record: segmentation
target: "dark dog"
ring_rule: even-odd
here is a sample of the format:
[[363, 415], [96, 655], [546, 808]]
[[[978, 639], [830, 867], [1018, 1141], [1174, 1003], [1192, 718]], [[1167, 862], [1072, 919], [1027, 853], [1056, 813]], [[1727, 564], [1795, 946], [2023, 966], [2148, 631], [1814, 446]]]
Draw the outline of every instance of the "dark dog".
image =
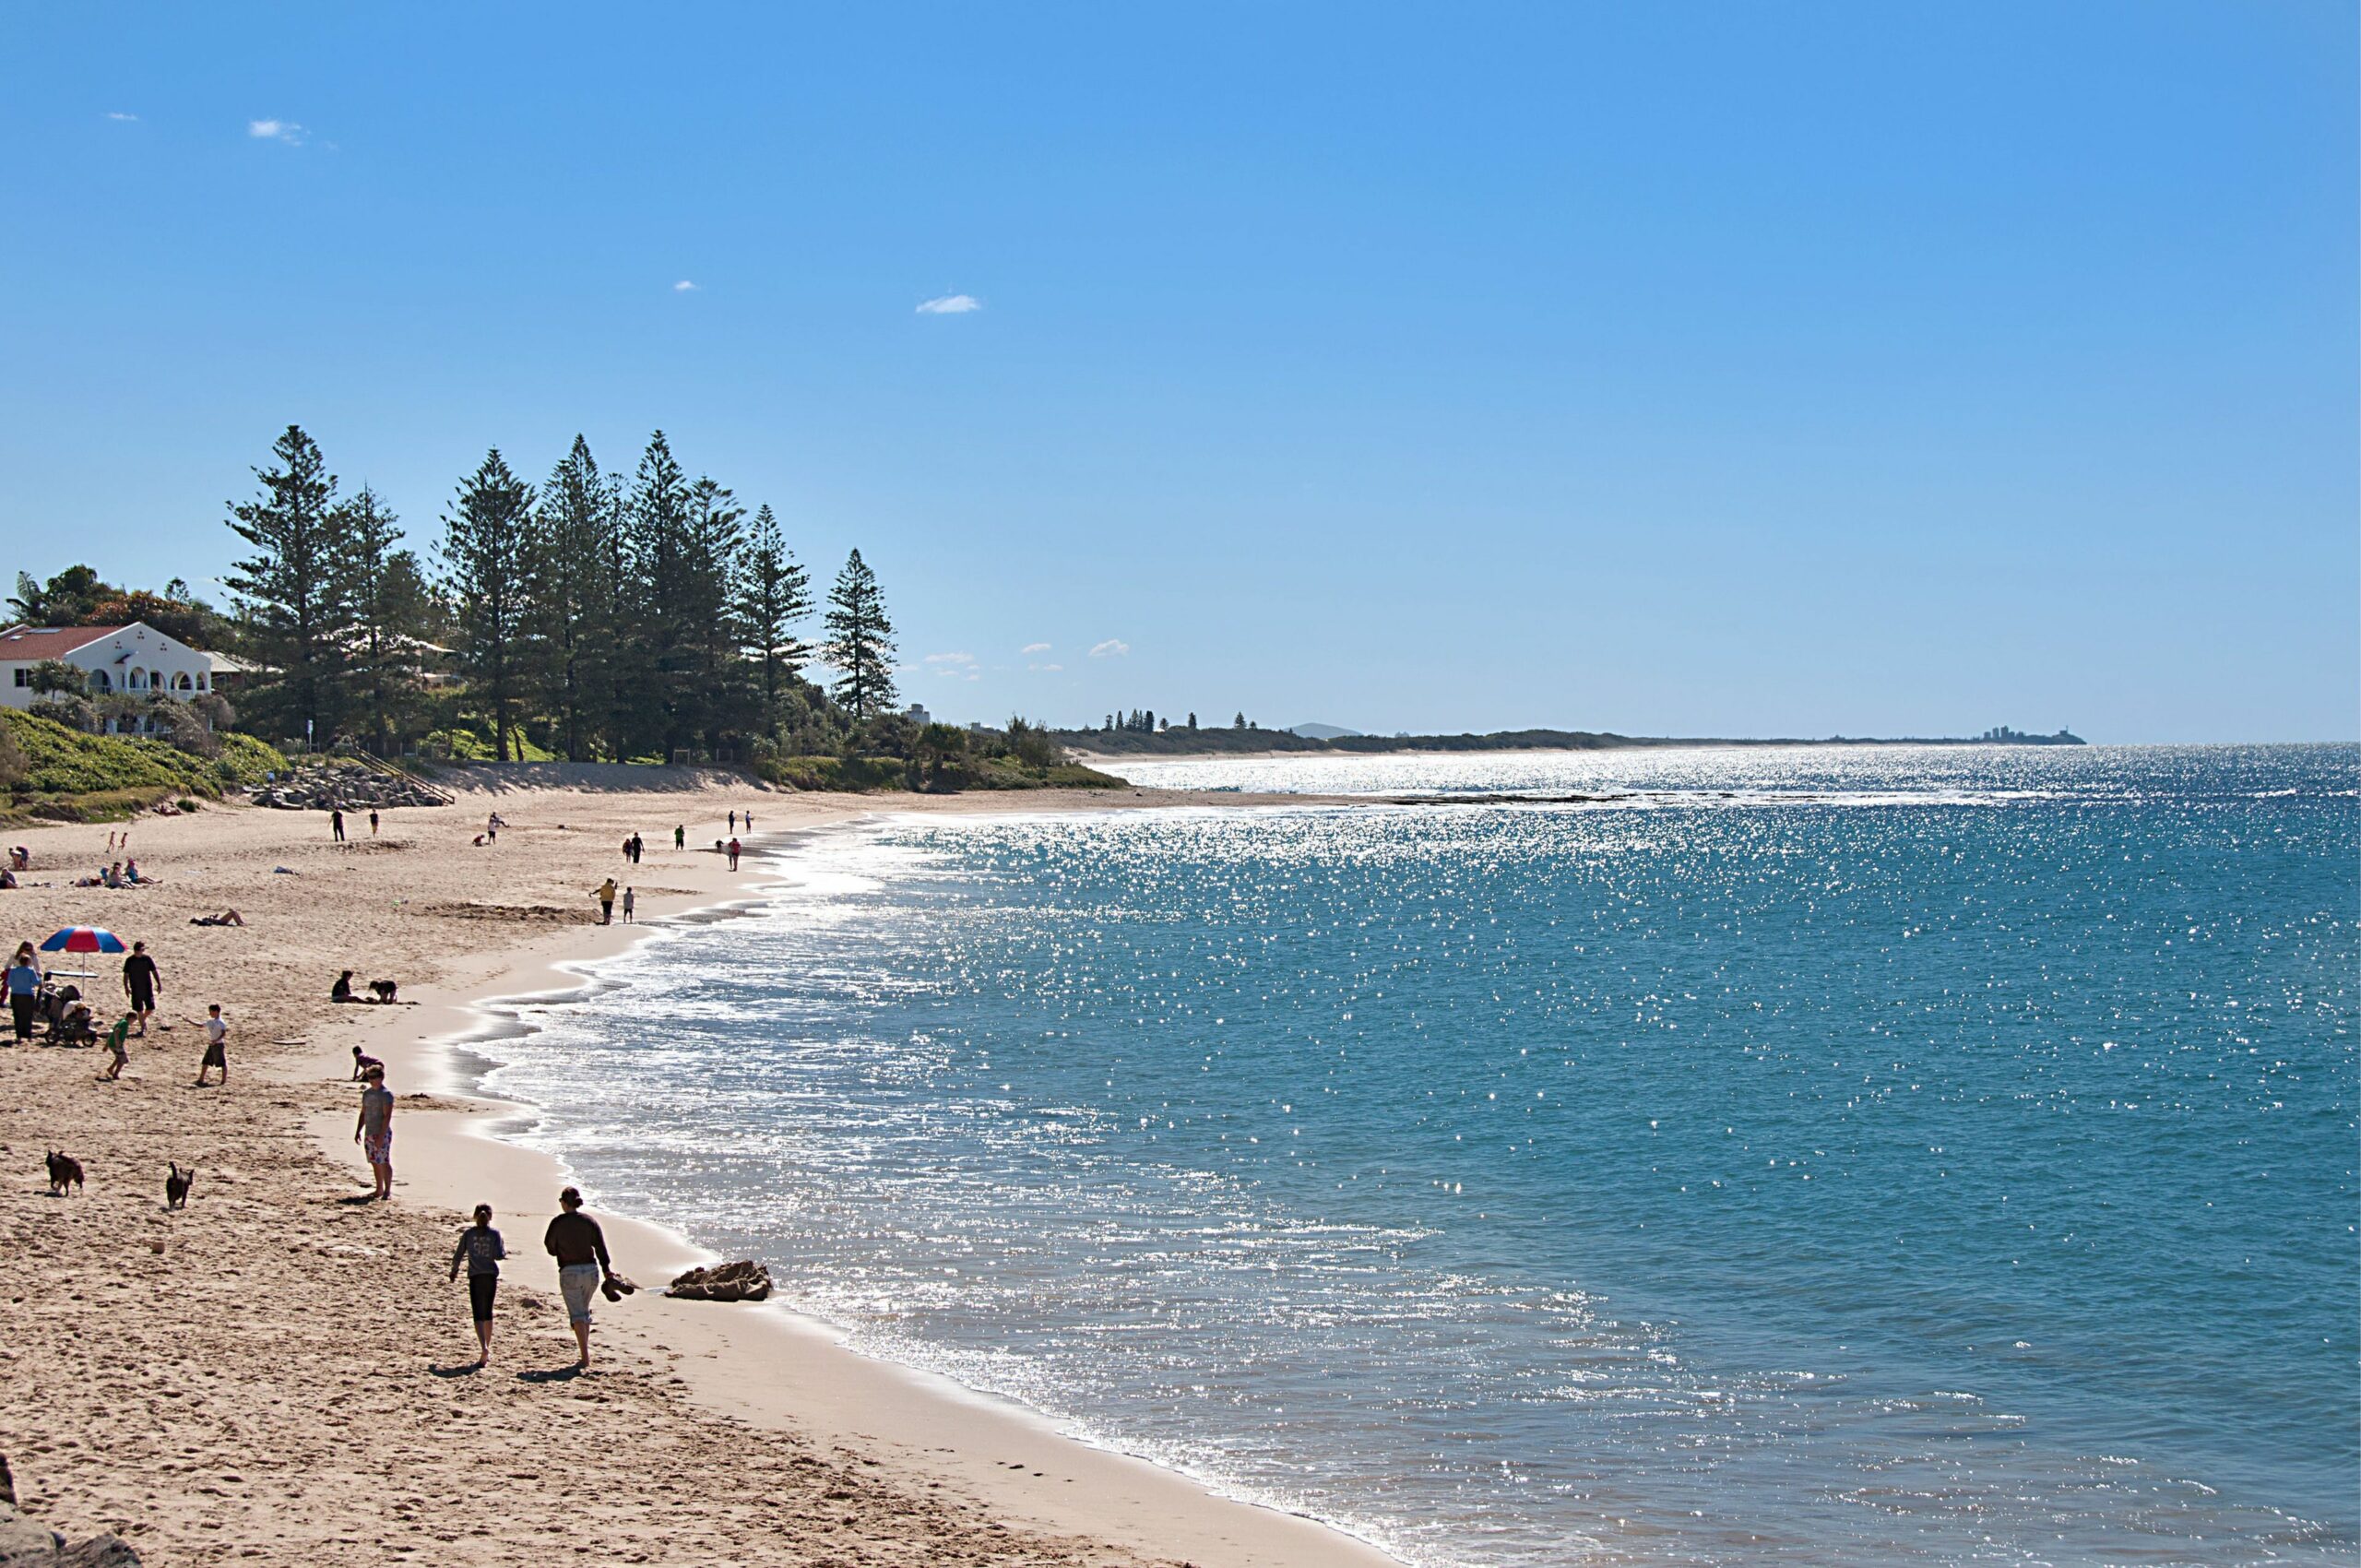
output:
[[165, 1186], [168, 1209], [184, 1208], [196, 1174], [195, 1167], [184, 1171], [174, 1162], [168, 1161], [170, 1170]]
[[45, 1157], [51, 1195], [62, 1195], [69, 1186], [77, 1191], [84, 1186], [84, 1171], [79, 1160], [55, 1151], [49, 1151]]
[[397, 998], [397, 982], [391, 980], [381, 979], [370, 981], [368, 989], [375, 995], [378, 1004], [394, 1004]]

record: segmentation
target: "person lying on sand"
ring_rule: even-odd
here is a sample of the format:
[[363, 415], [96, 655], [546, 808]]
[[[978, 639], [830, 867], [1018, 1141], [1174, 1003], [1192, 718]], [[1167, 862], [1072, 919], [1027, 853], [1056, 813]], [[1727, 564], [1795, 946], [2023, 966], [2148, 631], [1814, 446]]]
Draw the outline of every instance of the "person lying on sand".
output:
[[243, 927], [246, 923], [240, 913], [232, 908], [217, 914], [192, 918], [190, 923], [196, 926]]

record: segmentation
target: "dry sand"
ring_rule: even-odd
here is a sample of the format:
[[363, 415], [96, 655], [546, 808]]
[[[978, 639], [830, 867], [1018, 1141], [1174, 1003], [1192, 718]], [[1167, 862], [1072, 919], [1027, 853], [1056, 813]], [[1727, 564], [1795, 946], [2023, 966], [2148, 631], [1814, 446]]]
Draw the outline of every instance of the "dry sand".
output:
[[[446, 808], [391, 810], [374, 840], [362, 815], [334, 845], [326, 815], [232, 808], [132, 824], [130, 850], [162, 886], [119, 891], [65, 885], [106, 859], [107, 826], [8, 830], [34, 851], [33, 886], [0, 895], [7, 943], [84, 923], [147, 940], [163, 969], [162, 1029], [136, 1041], [122, 1081], [97, 1083], [104, 1051], [0, 1048], [0, 1441], [28, 1512], [74, 1538], [115, 1529], [151, 1564], [584, 1562], [669, 1563], [1379, 1565], [1390, 1559], [1311, 1522], [1212, 1496], [1180, 1476], [1060, 1437], [1027, 1413], [848, 1352], [827, 1329], [776, 1308], [670, 1301], [649, 1290], [599, 1313], [595, 1372], [579, 1379], [540, 1236], [560, 1174], [546, 1158], [493, 1138], [504, 1109], [453, 1095], [448, 1043], [483, 1024], [469, 1003], [567, 984], [556, 965], [594, 959], [634, 939], [627, 928], [599, 929], [589, 890], [610, 873], [638, 886], [643, 921], [757, 895], [760, 861], [734, 877], [711, 852], [672, 850], [673, 824], [710, 847], [730, 808], [753, 806], [764, 833], [839, 823], [877, 810], [876, 800], [702, 788], [676, 792], [514, 788], [512, 779]], [[463, 1208], [491, 1200], [509, 1244], [492, 1366], [476, 1373], [463, 1287], [445, 1278]], [[375, 1205], [351, 1138], [353, 1044], [385, 1060], [398, 1094], [396, 1200]], [[893, 809], [1026, 811], [1191, 803], [1191, 796], [1133, 793], [893, 799]], [[703, 1257], [670, 1233], [603, 1216], [619, 1267], [647, 1286]], [[340, 968], [397, 978], [416, 1007], [330, 1006], [326, 988]], [[227, 1087], [193, 1087], [208, 1001], [232, 1018]], [[42, 1157], [53, 1146], [82, 1159], [87, 1190], [48, 1196]], [[119, 959], [59, 957], [52, 967], [97, 970], [84, 990], [115, 1006]], [[187, 1209], [164, 1208], [166, 1159], [198, 1170]], [[494, 848], [469, 844], [492, 808], [510, 822]], [[187, 923], [228, 905], [246, 916], [243, 930]], [[647, 860], [624, 877], [619, 840], [638, 830]], [[539, 770], [537, 783], [587, 783], [613, 774]]]

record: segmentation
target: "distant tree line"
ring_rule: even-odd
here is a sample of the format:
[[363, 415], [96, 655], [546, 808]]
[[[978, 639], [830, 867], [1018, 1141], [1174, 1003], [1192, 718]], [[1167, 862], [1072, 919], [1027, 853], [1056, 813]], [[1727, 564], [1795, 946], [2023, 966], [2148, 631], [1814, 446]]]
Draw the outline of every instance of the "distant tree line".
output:
[[203, 602], [176, 579], [160, 593], [115, 587], [81, 564], [43, 581], [20, 573], [10, 606], [18, 619], [44, 627], [144, 622], [198, 649], [235, 654], [247, 663], [234, 709], [217, 694], [191, 702], [90, 693], [83, 671], [59, 661], [34, 671], [37, 712], [88, 729], [129, 719], [197, 750], [231, 722], [262, 737], [395, 754], [415, 749], [464, 758], [650, 761], [682, 757], [750, 762], [772, 778], [814, 787], [1027, 788], [1049, 782], [1100, 787], [1114, 781], [1069, 765], [1049, 729], [1014, 718], [1002, 730], [923, 723], [896, 710], [895, 628], [874, 570], [853, 550], [822, 603], [770, 506], [748, 509], [711, 477], [690, 478], [658, 431], [627, 476], [603, 470], [580, 435], [538, 485], [521, 477], [496, 448], [457, 483], [432, 547], [410, 548], [396, 511], [368, 486], [346, 494], [314, 440], [290, 425], [255, 473], [256, 493], [227, 508], [242, 552], [222, 579], [231, 594], [226, 611]]
[[[343, 496], [315, 441], [290, 425], [257, 474], [257, 494], [230, 506], [230, 526], [250, 551], [228, 574], [239, 649], [261, 667], [247, 703], [265, 733], [349, 741], [386, 753], [464, 719], [499, 760], [541, 754], [585, 761], [746, 756], [758, 750], [822, 754], [859, 744], [896, 704], [894, 629], [874, 574], [855, 550], [836, 576], [816, 645], [803, 638], [816, 606], [809, 577], [767, 505], [749, 514], [731, 491], [706, 475], [691, 479], [659, 430], [628, 477], [604, 470], [580, 435], [539, 485], [518, 475], [496, 447], [457, 483], [431, 558], [405, 547], [397, 516], [369, 488]], [[828, 691], [806, 677], [816, 655], [836, 671]]]

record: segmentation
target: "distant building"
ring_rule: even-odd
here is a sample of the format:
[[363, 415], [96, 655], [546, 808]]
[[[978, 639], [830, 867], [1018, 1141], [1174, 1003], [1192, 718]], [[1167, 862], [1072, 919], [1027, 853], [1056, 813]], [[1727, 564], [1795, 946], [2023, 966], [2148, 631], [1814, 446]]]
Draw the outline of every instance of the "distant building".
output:
[[[32, 685], [33, 666], [47, 660], [59, 660], [83, 672], [89, 696], [162, 695], [184, 701], [216, 689], [215, 657], [170, 637], [141, 622], [119, 626], [46, 628], [16, 625], [0, 629], [0, 702], [23, 710], [42, 695]], [[149, 728], [144, 718], [137, 728]]]
[[906, 717], [913, 723], [922, 727], [932, 722], [931, 712], [921, 704], [914, 702], [906, 708]]

